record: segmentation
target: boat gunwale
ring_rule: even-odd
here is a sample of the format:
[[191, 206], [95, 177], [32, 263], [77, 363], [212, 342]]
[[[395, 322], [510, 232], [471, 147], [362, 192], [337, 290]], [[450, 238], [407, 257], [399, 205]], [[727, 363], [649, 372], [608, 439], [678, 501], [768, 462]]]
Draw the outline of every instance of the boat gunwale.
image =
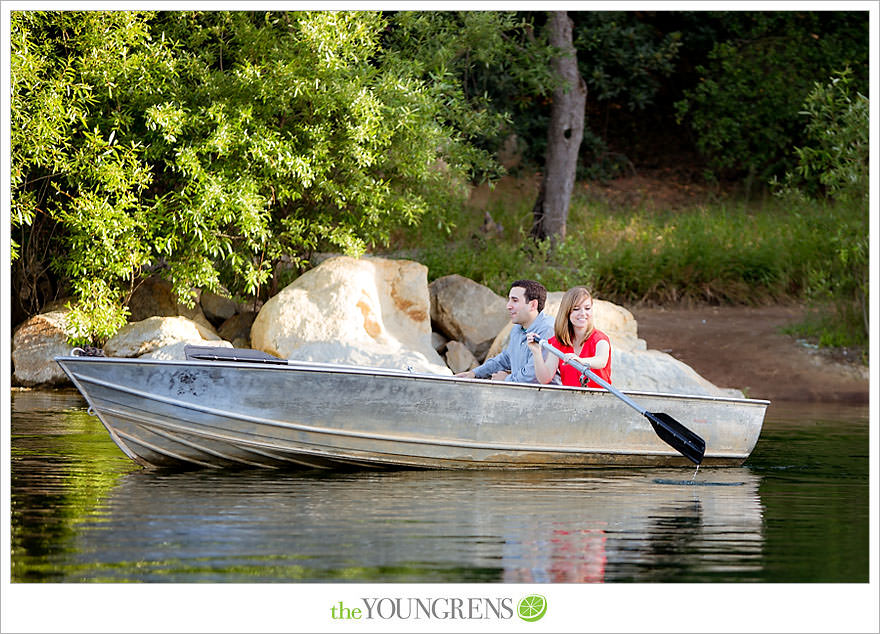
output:
[[[175, 365], [190, 367], [195, 366], [226, 367], [267, 371], [303, 371], [336, 374], [348, 374], [437, 381], [449, 381], [471, 384], [485, 385], [505, 389], [522, 389], [557, 390], [590, 393], [608, 393], [606, 389], [510, 382], [411, 372], [386, 368], [366, 367], [303, 361], [278, 359], [278, 363], [263, 363], [211, 360], [151, 359], [116, 357], [90, 357], [66, 355], [53, 357], [63, 367], [62, 361], [94, 363], [128, 363], [164, 366]], [[655, 398], [673, 398], [687, 400], [699, 400], [717, 402], [725, 402], [767, 407], [772, 403], [768, 400], [752, 398], [658, 392], [635, 390], [620, 390], [625, 394], [638, 397]]]

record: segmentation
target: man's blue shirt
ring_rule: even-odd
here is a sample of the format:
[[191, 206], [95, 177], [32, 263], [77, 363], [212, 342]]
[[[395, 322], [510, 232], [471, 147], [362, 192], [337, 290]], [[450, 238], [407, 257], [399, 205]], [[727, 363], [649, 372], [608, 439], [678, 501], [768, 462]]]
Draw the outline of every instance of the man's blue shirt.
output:
[[[473, 370], [477, 378], [487, 378], [499, 371], [511, 372], [506, 381], [526, 383], [538, 383], [536, 376], [531, 352], [526, 341], [527, 332], [533, 332], [543, 339], [548, 339], [554, 336], [554, 319], [541, 312], [527, 329], [518, 324], [513, 325], [507, 345], [501, 353], [489, 359]], [[551, 384], [560, 385], [561, 381], [558, 371], [554, 376]]]

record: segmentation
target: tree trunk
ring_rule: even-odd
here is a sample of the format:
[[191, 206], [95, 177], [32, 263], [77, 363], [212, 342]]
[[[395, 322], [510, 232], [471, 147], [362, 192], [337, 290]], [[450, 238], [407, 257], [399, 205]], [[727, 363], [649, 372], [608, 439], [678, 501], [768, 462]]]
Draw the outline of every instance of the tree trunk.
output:
[[565, 237], [570, 198], [574, 187], [579, 147], [583, 138], [585, 108], [587, 92], [586, 84], [580, 75], [572, 35], [572, 22], [565, 11], [549, 12], [548, 25], [550, 44], [561, 52], [552, 62], [553, 70], [562, 83], [554, 90], [544, 172], [539, 194], [533, 210], [534, 220], [531, 233], [537, 239], [549, 238], [555, 243]]

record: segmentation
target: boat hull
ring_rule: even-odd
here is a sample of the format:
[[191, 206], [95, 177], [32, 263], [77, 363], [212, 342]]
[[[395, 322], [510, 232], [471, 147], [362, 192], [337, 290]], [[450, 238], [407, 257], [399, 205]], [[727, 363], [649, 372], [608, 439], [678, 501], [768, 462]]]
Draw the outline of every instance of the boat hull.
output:
[[[248, 362], [168, 361], [93, 357], [60, 357], [56, 358], [120, 448], [132, 459], [145, 466], [313, 468], [579, 468], [593, 466], [683, 466], [692, 464], [657, 437], [647, 419], [605, 390], [506, 383], [291, 361], [288, 365], [256, 365]], [[635, 392], [626, 393], [649, 411], [668, 413], [707, 441], [703, 465], [739, 465], [750, 455], [760, 433], [768, 401]]]

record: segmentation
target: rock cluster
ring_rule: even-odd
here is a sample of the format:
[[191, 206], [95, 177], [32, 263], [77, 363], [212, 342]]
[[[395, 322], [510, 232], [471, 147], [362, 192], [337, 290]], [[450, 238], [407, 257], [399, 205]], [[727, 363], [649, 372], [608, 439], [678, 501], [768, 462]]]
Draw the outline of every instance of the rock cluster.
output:
[[[257, 349], [283, 358], [405, 370], [447, 375], [469, 369], [503, 349], [511, 329], [504, 298], [468, 278], [453, 274], [427, 283], [427, 268], [414, 261], [334, 256], [305, 273], [261, 306], [242, 306], [221, 295], [205, 292], [194, 295], [195, 308], [189, 308], [175, 300], [167, 283], [151, 278], [137, 290], [130, 305], [133, 320], [104, 345], [107, 356], [184, 359], [184, 346], [191, 344]], [[716, 387], [685, 364], [664, 353], [648, 349], [644, 340], [638, 338], [636, 322], [629, 310], [599, 299], [594, 301], [596, 325], [612, 339], [613, 385], [623, 389], [740, 397], [739, 391]], [[13, 381], [24, 386], [63, 384], [68, 381], [53, 357], [70, 353], [65, 322], [66, 309], [57, 307], [27, 320], [16, 329], [12, 340]], [[555, 317], [563, 292], [550, 293], [544, 311]]]

